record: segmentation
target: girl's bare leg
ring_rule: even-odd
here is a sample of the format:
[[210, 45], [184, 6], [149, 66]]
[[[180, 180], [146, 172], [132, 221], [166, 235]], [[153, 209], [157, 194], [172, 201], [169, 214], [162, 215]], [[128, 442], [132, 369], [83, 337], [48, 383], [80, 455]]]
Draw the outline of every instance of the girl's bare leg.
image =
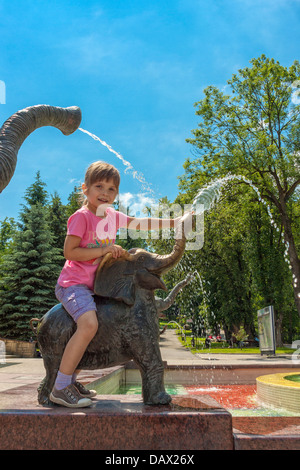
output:
[[96, 334], [98, 327], [98, 322], [96, 313], [93, 309], [93, 311], [89, 311], [80, 316], [77, 322], [77, 329], [73, 336], [70, 339], [67, 345], [63, 354], [59, 370], [62, 374], [69, 375], [73, 374], [85, 351], [88, 345]]

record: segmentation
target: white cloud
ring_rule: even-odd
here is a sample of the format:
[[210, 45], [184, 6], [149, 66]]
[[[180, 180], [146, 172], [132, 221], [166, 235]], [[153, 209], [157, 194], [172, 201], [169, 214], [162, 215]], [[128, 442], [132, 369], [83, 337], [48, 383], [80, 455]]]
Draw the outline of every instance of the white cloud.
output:
[[120, 205], [120, 211], [132, 216], [139, 217], [144, 217], [147, 213], [147, 208], [157, 205], [157, 201], [152, 197], [145, 193], [141, 193], [135, 194], [128, 192], [124, 193], [120, 193], [119, 197]]

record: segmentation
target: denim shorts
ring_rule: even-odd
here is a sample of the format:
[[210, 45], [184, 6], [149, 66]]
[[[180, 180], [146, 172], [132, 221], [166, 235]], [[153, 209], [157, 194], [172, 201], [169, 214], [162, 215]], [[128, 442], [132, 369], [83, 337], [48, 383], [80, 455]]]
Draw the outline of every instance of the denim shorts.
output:
[[75, 322], [77, 322], [79, 317], [83, 314], [87, 312], [92, 310], [96, 311], [96, 306], [93, 295], [94, 295], [93, 291], [89, 289], [86, 285], [82, 284], [78, 284], [67, 287], [63, 287], [57, 284], [55, 290], [55, 294], [57, 298], [68, 312]]

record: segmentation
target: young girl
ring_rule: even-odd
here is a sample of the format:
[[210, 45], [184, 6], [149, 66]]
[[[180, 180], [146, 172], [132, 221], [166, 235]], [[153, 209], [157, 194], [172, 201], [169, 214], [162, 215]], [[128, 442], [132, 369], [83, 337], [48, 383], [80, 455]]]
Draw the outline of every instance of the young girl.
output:
[[[97, 332], [98, 324], [93, 289], [94, 279], [99, 260], [106, 254], [110, 252], [115, 259], [119, 257], [125, 252], [122, 247], [114, 243], [117, 231], [122, 227], [128, 227], [133, 221], [136, 229], [140, 229], [145, 220], [132, 218], [107, 206], [113, 203], [118, 193], [120, 178], [118, 170], [111, 165], [100, 161], [90, 165], [86, 173], [82, 190], [86, 198], [85, 204], [69, 218], [67, 226], [67, 234], [64, 247], [65, 264], [62, 270], [55, 290], [56, 296], [77, 324], [76, 331], [69, 341], [65, 349], [55, 383], [50, 396], [51, 401], [64, 406], [76, 408], [90, 406], [92, 402], [91, 398], [96, 395], [95, 391], [88, 390], [76, 380], [78, 372], [77, 367], [88, 345]], [[155, 222], [157, 228], [163, 228], [174, 227], [180, 219], [154, 219], [149, 217], [146, 221]], [[101, 234], [107, 236], [102, 238]]]

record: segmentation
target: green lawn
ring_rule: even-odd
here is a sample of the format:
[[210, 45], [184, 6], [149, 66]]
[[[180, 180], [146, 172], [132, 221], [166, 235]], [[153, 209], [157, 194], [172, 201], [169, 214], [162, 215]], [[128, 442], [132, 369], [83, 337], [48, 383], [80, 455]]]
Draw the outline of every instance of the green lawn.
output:
[[[177, 329], [178, 337], [182, 345], [190, 349], [192, 353], [211, 354], [260, 354], [260, 350], [259, 347], [248, 347], [240, 348], [236, 346], [230, 348], [225, 342], [223, 348], [219, 342], [212, 342], [210, 348], [204, 348], [204, 338], [198, 338], [197, 340], [196, 347], [192, 347], [191, 343], [192, 339], [188, 330], [186, 333], [185, 341], [182, 340], [179, 330]], [[296, 350], [288, 348], [283, 347], [279, 348], [276, 348], [276, 354], [291, 354]]]

